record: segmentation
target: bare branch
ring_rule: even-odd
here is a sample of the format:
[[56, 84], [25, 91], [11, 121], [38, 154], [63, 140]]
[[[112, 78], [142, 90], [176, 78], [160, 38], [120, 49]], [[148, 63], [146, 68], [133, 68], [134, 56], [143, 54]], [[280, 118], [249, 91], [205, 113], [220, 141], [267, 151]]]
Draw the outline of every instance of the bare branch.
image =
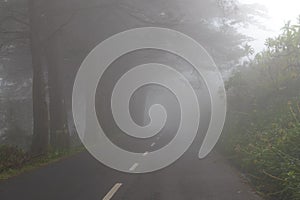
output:
[[15, 21], [27, 26], [29, 26], [29, 23], [28, 22], [18, 18], [17, 17], [12, 15], [11, 17], [10, 15], [11, 19], [15, 20]]
[[81, 9], [76, 9], [78, 10], [75, 10], [65, 22], [60, 25], [51, 33], [44, 39], [44, 42], [47, 42], [49, 40], [62, 29], [71, 22], [73, 18], [80, 10]]
[[9, 20], [12, 20], [24, 25], [29, 26], [29, 23], [16, 17], [12, 15], [8, 15], [10, 16], [6, 16], [0, 20], [0, 25], [1, 25], [5, 22]]
[[5, 34], [21, 34], [28, 35], [29, 32], [28, 31], [24, 31], [20, 30], [21, 31], [15, 30], [17, 31], [2, 30], [4, 31], [0, 31], [0, 33]]

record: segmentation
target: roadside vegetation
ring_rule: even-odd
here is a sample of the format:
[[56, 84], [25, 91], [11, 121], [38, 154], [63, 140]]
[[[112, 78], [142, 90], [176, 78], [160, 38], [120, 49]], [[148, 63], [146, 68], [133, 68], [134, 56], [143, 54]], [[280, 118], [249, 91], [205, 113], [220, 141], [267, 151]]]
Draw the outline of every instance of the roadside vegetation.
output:
[[59, 151], [49, 150], [48, 154], [42, 154], [38, 156], [33, 157], [28, 153], [21, 149], [15, 146], [2, 145], [0, 148], [0, 180], [4, 180], [35, 169], [60, 160], [80, 152], [85, 149], [82, 147], [74, 147], [67, 150], [63, 150]]
[[265, 50], [257, 54], [254, 59], [246, 62], [236, 70], [234, 74], [227, 83], [229, 107], [227, 122], [225, 126], [225, 132], [222, 147], [233, 163], [241, 169], [257, 189], [260, 194], [269, 199], [284, 200], [295, 200], [300, 199], [300, 17], [299, 22], [293, 25], [289, 22], [282, 28], [282, 32], [278, 37], [267, 39], [265, 45]]

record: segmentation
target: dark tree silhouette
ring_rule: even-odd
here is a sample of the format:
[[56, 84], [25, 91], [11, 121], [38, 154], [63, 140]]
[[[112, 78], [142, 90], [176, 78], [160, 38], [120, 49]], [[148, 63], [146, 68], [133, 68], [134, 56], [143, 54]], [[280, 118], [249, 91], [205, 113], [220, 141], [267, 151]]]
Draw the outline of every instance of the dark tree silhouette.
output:
[[47, 151], [49, 140], [49, 136], [48, 132], [49, 128], [48, 119], [48, 109], [46, 99], [46, 92], [44, 72], [45, 66], [45, 57], [43, 53], [43, 49], [41, 43], [41, 38], [39, 34], [38, 26], [39, 22], [39, 14], [36, 8], [38, 1], [34, 0], [28, 0], [28, 4], [30, 27], [30, 39], [32, 59], [33, 79], [33, 88], [32, 92], [33, 100], [33, 116], [34, 120], [33, 135], [31, 150], [32, 154], [39, 154], [44, 153]]

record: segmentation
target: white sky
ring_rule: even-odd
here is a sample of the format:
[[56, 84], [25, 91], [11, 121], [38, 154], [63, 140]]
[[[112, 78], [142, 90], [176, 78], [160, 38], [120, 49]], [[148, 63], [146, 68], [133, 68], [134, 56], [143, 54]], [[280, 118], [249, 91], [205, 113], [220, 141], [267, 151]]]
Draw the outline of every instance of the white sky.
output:
[[296, 21], [296, 20], [300, 14], [300, 0], [240, 0], [241, 3], [258, 3], [264, 5], [268, 10], [269, 19], [265, 20], [261, 23], [267, 27], [265, 28], [269, 29], [269, 31], [265, 31], [259, 30], [256, 28], [251, 27], [250, 30], [247, 30], [248, 35], [249, 35], [257, 40], [251, 43], [251, 45], [255, 48], [256, 52], [262, 50], [264, 46], [263, 45], [266, 38], [276, 36], [280, 33], [280, 29], [283, 27], [284, 23], [290, 20], [292, 21]]

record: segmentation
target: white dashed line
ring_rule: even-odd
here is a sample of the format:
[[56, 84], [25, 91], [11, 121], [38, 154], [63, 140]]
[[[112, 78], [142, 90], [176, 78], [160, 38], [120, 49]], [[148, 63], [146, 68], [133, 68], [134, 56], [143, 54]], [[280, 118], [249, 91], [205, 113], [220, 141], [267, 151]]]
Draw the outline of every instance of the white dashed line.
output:
[[149, 152], [147, 151], [142, 155], [144, 156], [148, 155]]
[[116, 183], [106, 195], [102, 200], [110, 200], [120, 187], [121, 187], [122, 183]]
[[155, 144], [155, 142], [151, 144], [151, 146], [152, 148]]
[[134, 171], [139, 164], [138, 163], [134, 163], [136, 164], [132, 164], [134, 165], [128, 170], [133, 171]]

